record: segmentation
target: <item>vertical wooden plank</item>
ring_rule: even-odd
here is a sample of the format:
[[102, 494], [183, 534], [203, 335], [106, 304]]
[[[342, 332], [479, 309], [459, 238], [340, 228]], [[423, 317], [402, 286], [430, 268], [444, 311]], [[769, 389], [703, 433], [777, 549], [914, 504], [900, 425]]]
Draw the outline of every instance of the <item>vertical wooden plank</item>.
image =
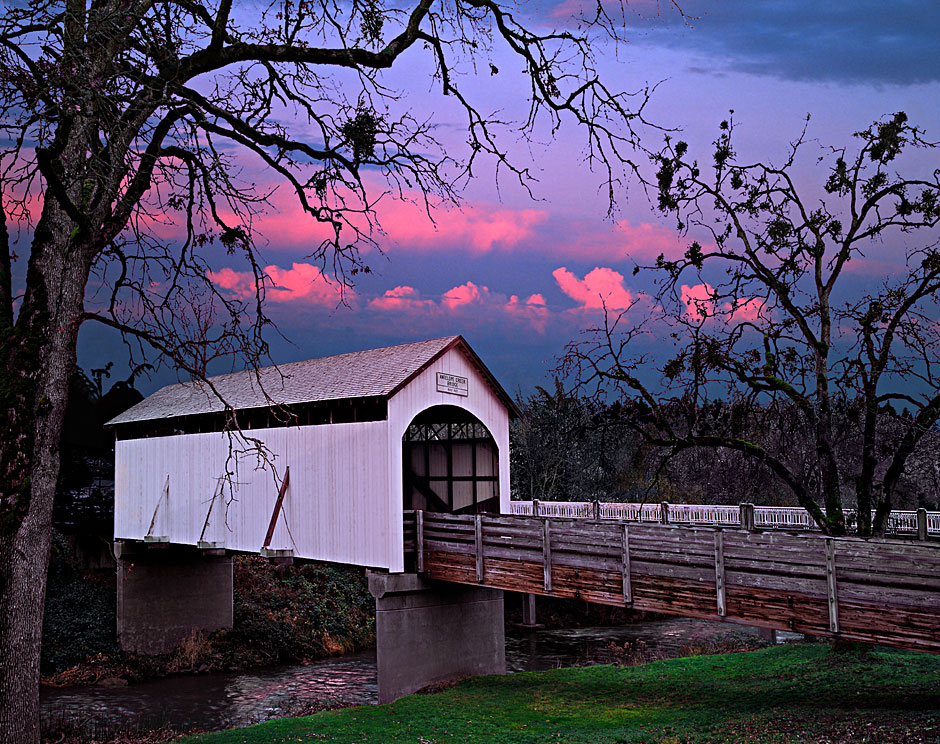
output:
[[922, 541], [927, 539], [928, 531], [928, 527], [927, 512], [925, 508], [918, 508], [916, 514], [917, 539]]
[[666, 502], [661, 502], [660, 507], [660, 522], [663, 524], [669, 524], [669, 504]]
[[597, 499], [593, 503], [593, 519], [598, 522], [601, 518], [601, 514], [600, 503]]
[[533, 498], [532, 503], [532, 516], [536, 517], [540, 516], [539, 500]]
[[742, 529], [749, 531], [755, 531], [755, 518], [754, 503], [743, 503], [739, 504], [740, 524]]
[[423, 574], [425, 570], [424, 539], [424, 525], [423, 510], [416, 511], [416, 522], [417, 562], [417, 569], [418, 573]]
[[725, 575], [723, 551], [723, 534], [721, 530], [717, 530], [714, 535], [715, 555], [716, 590], [718, 614], [721, 618], [726, 616]]
[[837, 584], [835, 557], [835, 544], [831, 538], [825, 538], [827, 581], [830, 631], [835, 633], [839, 632], [839, 614]]
[[629, 536], [629, 526], [623, 523], [622, 528], [622, 582], [624, 603], [629, 606], [633, 604], [631, 577]]
[[551, 534], [550, 521], [545, 519], [543, 525], [543, 558], [544, 580], [544, 589], [546, 593], [551, 593], [552, 589], [551, 540]]
[[482, 583], [484, 575], [483, 550], [482, 533], [482, 515], [478, 514], [474, 518], [475, 534], [476, 573], [477, 583]]

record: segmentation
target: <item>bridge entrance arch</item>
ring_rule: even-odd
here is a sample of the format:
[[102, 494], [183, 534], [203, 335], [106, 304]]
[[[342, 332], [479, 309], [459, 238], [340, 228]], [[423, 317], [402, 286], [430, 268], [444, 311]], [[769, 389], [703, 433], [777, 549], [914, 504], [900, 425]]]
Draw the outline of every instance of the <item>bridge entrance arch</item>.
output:
[[419, 510], [460, 514], [475, 513], [499, 513], [499, 448], [489, 429], [470, 412], [457, 406], [437, 405], [421, 411], [409, 424], [402, 437], [403, 493], [404, 510]]

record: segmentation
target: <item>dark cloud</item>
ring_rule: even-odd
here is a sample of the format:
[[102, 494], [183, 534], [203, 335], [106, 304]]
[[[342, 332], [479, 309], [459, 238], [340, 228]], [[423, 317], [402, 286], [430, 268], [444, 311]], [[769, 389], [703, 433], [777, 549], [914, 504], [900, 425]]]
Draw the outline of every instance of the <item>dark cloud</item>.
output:
[[635, 20], [646, 32], [639, 42], [692, 50], [714, 57], [718, 71], [723, 68], [787, 79], [848, 83], [905, 85], [940, 81], [940, 13], [936, 0], [863, 0], [826, 2], [808, 0], [678, 0], [690, 19], [686, 26], [675, 13]]

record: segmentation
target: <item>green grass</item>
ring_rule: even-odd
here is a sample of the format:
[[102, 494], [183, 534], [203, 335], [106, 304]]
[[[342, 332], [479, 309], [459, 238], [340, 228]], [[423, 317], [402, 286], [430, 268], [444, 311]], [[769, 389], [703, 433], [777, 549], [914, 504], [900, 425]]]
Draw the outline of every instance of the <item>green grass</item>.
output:
[[600, 743], [651, 742], [669, 744], [735, 742], [776, 744], [858, 742], [901, 744], [940, 742], [940, 656], [880, 650], [867, 655], [835, 655], [823, 644], [771, 648], [755, 652], [674, 659], [636, 667], [600, 666], [468, 679], [437, 694], [411, 696], [388, 705], [345, 709], [183, 739], [186, 744], [280, 744], [290, 742], [375, 742], [379, 744], [442, 744], [446, 742], [553, 743]]

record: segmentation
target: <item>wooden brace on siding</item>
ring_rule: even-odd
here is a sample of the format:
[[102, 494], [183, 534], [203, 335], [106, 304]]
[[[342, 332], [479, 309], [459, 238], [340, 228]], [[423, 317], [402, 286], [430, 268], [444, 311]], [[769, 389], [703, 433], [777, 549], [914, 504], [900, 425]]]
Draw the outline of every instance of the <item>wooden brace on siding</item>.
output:
[[157, 501], [148, 530], [144, 538], [144, 542], [168, 542], [169, 538], [166, 536], [156, 536], [152, 534], [155, 527], [159, 510], [161, 505], [165, 501], [167, 505], [164, 509], [168, 511], [169, 506], [168, 502], [169, 498], [169, 475], [168, 473], [165, 485]]
[[223, 482], [220, 480], [218, 485], [212, 496], [200, 535], [197, 542], [197, 547], [204, 549], [213, 549], [219, 547], [216, 542], [206, 542], [204, 538], [209, 525], [212, 512], [217, 497], [221, 494]]
[[279, 491], [271, 518], [262, 549], [263, 550], [268, 548], [273, 537], [284, 499], [289, 483], [289, 465], [285, 469], [284, 477]]

